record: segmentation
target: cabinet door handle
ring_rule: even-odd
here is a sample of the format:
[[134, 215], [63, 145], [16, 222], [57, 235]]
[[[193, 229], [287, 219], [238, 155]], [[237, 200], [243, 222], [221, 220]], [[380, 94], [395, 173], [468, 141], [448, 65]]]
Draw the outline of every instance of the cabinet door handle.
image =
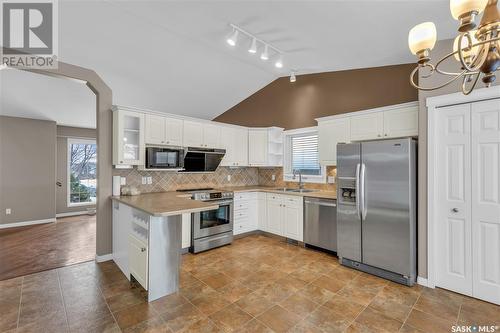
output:
[[388, 135], [389, 134], [385, 134], [386, 138]]
[[141, 247], [140, 251], [141, 249], [141, 252], [145, 252], [146, 250], [146, 248], [145, 247]]
[[376, 135], [379, 137], [381, 137], [381, 134]]

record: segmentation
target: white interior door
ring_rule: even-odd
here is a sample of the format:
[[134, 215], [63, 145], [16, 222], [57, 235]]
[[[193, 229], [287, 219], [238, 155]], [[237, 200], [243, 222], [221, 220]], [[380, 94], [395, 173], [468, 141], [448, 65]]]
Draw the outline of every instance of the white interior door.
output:
[[441, 108], [437, 109], [437, 124], [436, 133], [437, 137], [436, 166], [437, 196], [436, 219], [435, 254], [437, 263], [436, 268], [436, 286], [452, 290], [467, 295], [472, 295], [472, 262], [471, 239], [471, 191], [470, 114], [470, 104]]
[[490, 100], [472, 104], [472, 227], [472, 241], [474, 245], [472, 249], [473, 257], [473, 296], [491, 302], [500, 304], [500, 165], [500, 100]]

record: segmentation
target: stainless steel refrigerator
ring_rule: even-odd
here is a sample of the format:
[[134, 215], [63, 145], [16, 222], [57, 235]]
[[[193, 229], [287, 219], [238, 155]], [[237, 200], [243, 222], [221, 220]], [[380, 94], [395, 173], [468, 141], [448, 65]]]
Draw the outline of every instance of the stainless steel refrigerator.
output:
[[416, 167], [416, 140], [409, 138], [342, 144], [337, 145], [337, 210], [338, 256], [342, 264], [407, 285], [414, 285], [416, 278]]

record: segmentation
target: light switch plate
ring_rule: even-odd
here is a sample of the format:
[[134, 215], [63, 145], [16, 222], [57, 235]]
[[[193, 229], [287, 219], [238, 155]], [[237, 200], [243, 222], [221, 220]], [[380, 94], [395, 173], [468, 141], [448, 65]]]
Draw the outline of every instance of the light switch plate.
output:
[[149, 176], [147, 178], [147, 184], [151, 185], [152, 183], [152, 178], [153, 177]]
[[120, 180], [120, 185], [124, 186], [125, 184], [126, 186], [126, 177], [121, 177]]
[[231, 181], [231, 175], [227, 175], [227, 181]]
[[335, 182], [335, 176], [328, 176], [327, 180], [329, 184], [334, 184]]
[[273, 174], [271, 178], [272, 178], [272, 181], [275, 181], [276, 179], [276, 175]]
[[147, 183], [147, 177], [142, 177], [142, 182], [141, 180], [142, 185], [148, 184]]
[[5, 215], [10, 215], [11, 213], [11, 209], [9, 208], [7, 208], [5, 212], [7, 214]]

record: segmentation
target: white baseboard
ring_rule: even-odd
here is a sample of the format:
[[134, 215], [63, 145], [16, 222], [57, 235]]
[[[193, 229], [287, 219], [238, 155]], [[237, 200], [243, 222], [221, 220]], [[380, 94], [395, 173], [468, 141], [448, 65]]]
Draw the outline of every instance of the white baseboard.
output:
[[74, 212], [60, 213], [56, 214], [56, 218], [66, 217], [82, 215], [87, 215], [88, 213], [88, 211], [77, 211], [79, 212]]
[[28, 221], [19, 222], [4, 224], [0, 224], [0, 229], [10, 228], [17, 227], [27, 226], [41, 224], [51, 223], [56, 221], [56, 219], [55, 218], [51, 218], [49, 219], [38, 220]]
[[96, 255], [95, 257], [95, 261], [99, 263], [107, 261], [113, 260], [113, 255], [111, 252], [110, 254], [102, 255], [103, 256]]
[[417, 277], [417, 284], [427, 287], [428, 285], [428, 280], [425, 278], [421, 277]]

